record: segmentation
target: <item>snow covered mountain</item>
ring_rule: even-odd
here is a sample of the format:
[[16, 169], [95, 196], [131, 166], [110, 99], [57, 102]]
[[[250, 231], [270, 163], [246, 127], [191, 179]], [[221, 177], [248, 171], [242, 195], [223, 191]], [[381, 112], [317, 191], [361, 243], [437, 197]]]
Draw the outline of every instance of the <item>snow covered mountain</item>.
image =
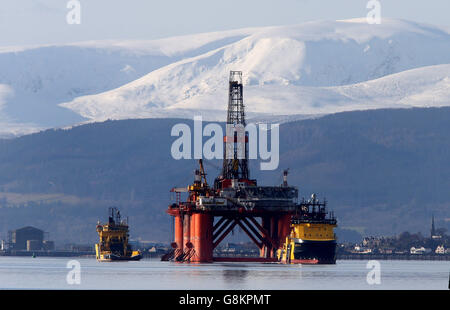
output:
[[368, 25], [365, 18], [339, 21], [319, 21], [290, 26], [255, 28], [186, 36], [153, 41], [111, 42], [90, 42], [61, 46], [49, 46], [0, 50], [0, 133], [10, 131], [4, 124], [14, 124], [18, 128], [32, 130], [38, 128], [70, 125], [84, 120], [91, 121], [114, 119], [154, 117], [189, 117], [201, 113], [207, 120], [224, 120], [227, 100], [227, 80], [230, 69], [244, 71], [244, 99], [249, 116], [264, 118], [268, 115], [278, 115], [281, 120], [285, 114], [288, 118], [355, 110], [394, 107], [450, 106], [450, 34], [448, 30], [434, 26], [396, 19], [383, 19], [380, 25]]
[[0, 47], [0, 136], [32, 132], [44, 128], [70, 125], [85, 120], [80, 114], [59, 106], [60, 103], [69, 101], [80, 96], [104, 92], [133, 81], [156, 69], [180, 60], [202, 54], [211, 49], [215, 49], [241, 39], [255, 30], [251, 29], [241, 29], [243, 30], [178, 37], [151, 41], [105, 41], [85, 42], [73, 44], [20, 47]]

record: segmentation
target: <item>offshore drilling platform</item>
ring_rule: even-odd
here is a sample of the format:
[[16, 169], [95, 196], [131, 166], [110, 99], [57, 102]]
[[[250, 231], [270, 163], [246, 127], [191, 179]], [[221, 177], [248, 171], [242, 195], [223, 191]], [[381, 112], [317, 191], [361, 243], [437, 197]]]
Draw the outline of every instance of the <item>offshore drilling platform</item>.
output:
[[[206, 263], [215, 261], [256, 262], [310, 263], [335, 263], [336, 238], [333, 229], [336, 225], [336, 219], [325, 210], [326, 202], [317, 200], [315, 194], [308, 200], [298, 201], [298, 189], [287, 182], [287, 170], [284, 171], [283, 182], [280, 186], [258, 186], [256, 180], [250, 178], [248, 162], [248, 133], [240, 137], [235, 130], [231, 136], [228, 130], [224, 140], [224, 152], [222, 172], [215, 180], [213, 186], [208, 185], [202, 159], [199, 160], [199, 169], [195, 171], [194, 183], [185, 188], [173, 188], [178, 200], [168, 207], [167, 213], [174, 217], [174, 240], [171, 251], [161, 258], [167, 261]], [[214, 250], [237, 225], [243, 230], [259, 249], [260, 257], [213, 257]], [[231, 71], [229, 82], [229, 97], [226, 127], [233, 128], [246, 126], [243, 96], [242, 71]], [[180, 199], [182, 192], [187, 192], [188, 196], [186, 202]]]

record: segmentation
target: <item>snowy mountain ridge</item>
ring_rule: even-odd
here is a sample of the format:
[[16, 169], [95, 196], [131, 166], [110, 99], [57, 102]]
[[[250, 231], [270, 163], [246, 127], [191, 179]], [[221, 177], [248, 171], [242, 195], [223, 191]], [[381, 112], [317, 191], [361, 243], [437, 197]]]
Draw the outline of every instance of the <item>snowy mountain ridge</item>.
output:
[[448, 29], [398, 19], [384, 19], [381, 25], [369, 25], [364, 18], [340, 21], [316, 21], [297, 25], [241, 29], [147, 41], [95, 41], [64, 45], [23, 48], [0, 48], [0, 133], [8, 133], [15, 126], [29, 131], [58, 126], [66, 126], [87, 121], [101, 121], [107, 119], [189, 117], [201, 113], [205, 120], [223, 120], [227, 101], [228, 74], [230, 70], [241, 70], [244, 75], [244, 99], [249, 116], [263, 118], [273, 114], [288, 119], [345, 111], [382, 108], [443, 106], [450, 105], [450, 37]]

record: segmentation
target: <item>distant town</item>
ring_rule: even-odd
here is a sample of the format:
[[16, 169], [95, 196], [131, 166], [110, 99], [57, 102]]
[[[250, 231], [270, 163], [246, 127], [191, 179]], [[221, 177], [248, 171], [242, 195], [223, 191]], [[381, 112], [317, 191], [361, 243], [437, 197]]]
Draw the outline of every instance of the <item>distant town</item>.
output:
[[[411, 259], [450, 260], [450, 236], [445, 228], [435, 228], [434, 218], [433, 216], [429, 236], [425, 236], [420, 233], [404, 232], [396, 236], [365, 236], [360, 243], [338, 243], [337, 254], [337, 259]], [[95, 257], [94, 244], [67, 244], [56, 247], [54, 242], [49, 240], [49, 233], [34, 227], [28, 226], [14, 230], [9, 231], [7, 240], [1, 240], [0, 247], [0, 256], [42, 256], [65, 257]], [[215, 249], [215, 254], [222, 256], [259, 256], [259, 249], [251, 242], [244, 242], [240, 243], [226, 243]], [[169, 244], [137, 240], [131, 240], [132, 248], [139, 249], [145, 258], [159, 258], [171, 249]]]
[[424, 236], [420, 233], [403, 232], [397, 236], [391, 237], [376, 237], [372, 236], [363, 238], [362, 242], [357, 244], [344, 243], [338, 245], [338, 255], [342, 258], [350, 258], [355, 255], [359, 256], [363, 255], [383, 257], [387, 255], [391, 257], [406, 258], [412, 258], [410, 259], [425, 257], [432, 259], [450, 259], [450, 236], [446, 234], [447, 230], [444, 228], [435, 228], [434, 216], [432, 218], [431, 228], [429, 236]]

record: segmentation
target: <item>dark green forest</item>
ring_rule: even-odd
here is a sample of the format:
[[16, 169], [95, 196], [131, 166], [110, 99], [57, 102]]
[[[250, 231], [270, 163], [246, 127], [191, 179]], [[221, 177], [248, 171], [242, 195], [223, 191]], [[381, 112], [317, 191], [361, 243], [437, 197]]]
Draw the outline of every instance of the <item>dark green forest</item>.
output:
[[[0, 238], [5, 238], [8, 230], [27, 225], [36, 226], [50, 233], [50, 239], [60, 242], [93, 242], [97, 238], [95, 230], [96, 220], [106, 220], [108, 206], [118, 206], [124, 215], [128, 215], [131, 226], [131, 237], [154, 241], [169, 242], [172, 221], [165, 211], [173, 196], [169, 192], [172, 187], [187, 186], [193, 179], [193, 171], [197, 166], [196, 160], [173, 160], [170, 151], [171, 145], [176, 138], [170, 135], [172, 126], [181, 122], [192, 125], [192, 120], [170, 119], [141, 119], [133, 120], [109, 121], [78, 126], [71, 129], [55, 129], [8, 140], [0, 140]], [[338, 237], [354, 239], [362, 235], [393, 235], [404, 231], [428, 233], [432, 214], [438, 227], [450, 228], [450, 108], [430, 108], [426, 109], [375, 110], [340, 113], [319, 118], [280, 124], [280, 165], [276, 171], [260, 171], [258, 161], [254, 160], [250, 162], [251, 178], [257, 178], [260, 185], [281, 184], [282, 169], [289, 168], [289, 184], [298, 186], [300, 195], [307, 197], [313, 192], [326, 199], [338, 218]], [[219, 172], [220, 161], [205, 161], [208, 181], [212, 182]]]

